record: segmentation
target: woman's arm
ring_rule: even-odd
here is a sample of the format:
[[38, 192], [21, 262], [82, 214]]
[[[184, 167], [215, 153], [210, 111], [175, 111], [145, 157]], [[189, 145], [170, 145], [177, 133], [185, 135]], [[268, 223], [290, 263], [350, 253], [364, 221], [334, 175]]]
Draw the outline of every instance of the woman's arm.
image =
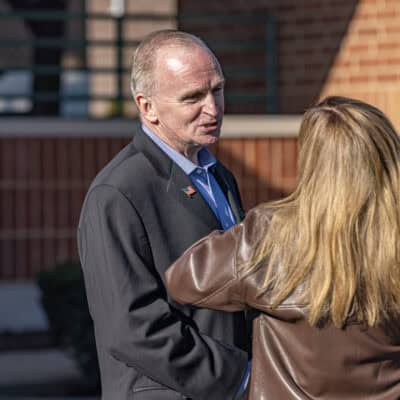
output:
[[224, 232], [216, 231], [192, 245], [166, 272], [166, 286], [170, 294], [177, 302], [185, 304], [189, 303], [198, 306], [228, 311], [238, 311], [246, 308], [245, 290], [242, 286], [241, 273], [241, 266], [251, 259], [256, 245], [262, 236], [267, 220], [262, 206], [251, 210], [241, 223]]

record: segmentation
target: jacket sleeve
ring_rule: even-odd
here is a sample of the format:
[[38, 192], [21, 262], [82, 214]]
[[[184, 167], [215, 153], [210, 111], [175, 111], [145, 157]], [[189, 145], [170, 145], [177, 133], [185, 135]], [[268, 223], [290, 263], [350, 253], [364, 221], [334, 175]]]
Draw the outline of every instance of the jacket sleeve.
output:
[[90, 309], [95, 324], [97, 345], [100, 354], [116, 359], [157, 382], [191, 398], [215, 400], [234, 398], [247, 365], [247, 352], [223, 344], [199, 332], [195, 323], [186, 317], [168, 303], [165, 287], [153, 264], [150, 245], [143, 224], [132, 203], [121, 193], [113, 187], [103, 185], [92, 190], [87, 199], [78, 232], [80, 255], [83, 267]]
[[240, 269], [251, 259], [256, 245], [260, 239], [264, 227], [263, 222], [266, 218], [260, 218], [261, 214], [257, 209], [252, 209], [241, 223], [224, 232], [216, 231], [192, 245], [166, 272], [166, 285], [169, 292], [176, 301], [183, 304], [193, 304], [198, 306], [227, 311], [238, 311], [246, 308], [246, 282], [240, 278]]

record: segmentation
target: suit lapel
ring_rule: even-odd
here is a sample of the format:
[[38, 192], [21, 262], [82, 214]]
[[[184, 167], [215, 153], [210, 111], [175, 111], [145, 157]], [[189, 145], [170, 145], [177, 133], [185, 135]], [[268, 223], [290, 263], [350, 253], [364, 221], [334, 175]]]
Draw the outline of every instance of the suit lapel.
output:
[[216, 165], [212, 172], [225, 195], [228, 202], [234, 215], [236, 222], [239, 223], [244, 219], [244, 213], [240, 205], [240, 201], [239, 200], [232, 189], [232, 184], [229, 183], [224, 173], [223, 169], [219, 166], [218, 161]]
[[146, 157], [156, 170], [159, 175], [167, 179], [169, 178], [171, 169], [172, 161], [147, 135], [139, 127], [135, 134], [133, 139], [133, 143], [134, 147]]

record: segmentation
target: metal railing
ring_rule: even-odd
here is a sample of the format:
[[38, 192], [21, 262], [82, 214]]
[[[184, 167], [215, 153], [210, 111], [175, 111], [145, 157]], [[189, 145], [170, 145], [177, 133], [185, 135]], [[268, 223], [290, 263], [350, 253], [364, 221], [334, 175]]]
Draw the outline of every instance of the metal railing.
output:
[[[124, 103], [132, 102], [128, 84], [130, 67], [127, 63], [126, 50], [131, 51], [140, 41], [126, 38], [125, 27], [140, 22], [174, 23], [183, 28], [194, 27], [193, 31], [203, 37], [221, 61], [228, 83], [226, 94], [227, 111], [235, 113], [251, 113], [252, 108], [257, 113], [277, 113], [277, 97], [276, 28], [274, 20], [268, 16], [246, 15], [184, 15], [146, 14], [124, 14], [121, 18], [116, 18], [107, 13], [96, 13], [43, 10], [38, 11], [26, 10], [0, 11], [0, 21], [16, 21], [34, 24], [57, 22], [65, 25], [72, 21], [79, 22], [81, 26], [81, 37], [72, 37], [62, 33], [51, 36], [41, 33], [37, 33], [28, 38], [3, 38], [0, 30], [0, 115], [48, 115], [92, 117], [88, 106], [95, 101], [108, 102], [111, 111], [101, 116], [106, 117], [123, 116]], [[263, 33], [256, 38], [241, 39], [222, 36], [217, 33], [208, 33], [208, 27], [228, 27], [238, 25], [253, 29], [257, 25]], [[87, 33], [87, 24], [91, 21], [111, 21], [114, 26], [114, 32], [111, 38], [90, 38]], [[2, 59], [3, 49], [11, 46], [17, 49], [28, 49], [33, 55], [30, 62], [20, 63]], [[88, 59], [88, 48], [93, 49], [109, 48], [114, 52], [114, 59], [105, 67], [99, 59]], [[112, 77], [114, 89], [106, 93], [98, 93], [92, 78], [106, 73]], [[262, 61], [256, 66], [243, 57], [241, 62], [229, 61], [229, 52], [237, 54], [261, 54]], [[61, 59], [68, 51], [79, 55], [79, 65], [65, 65]], [[257, 90], [246, 88], [247, 79], [259, 82]], [[53, 58], [52, 62], [43, 58], [43, 52], [58, 52]], [[68, 82], [75, 79], [78, 88], [74, 89]], [[74, 106], [79, 112], [68, 112], [68, 104], [72, 110]], [[35, 55], [41, 52], [41, 56], [35, 60]], [[230, 87], [229, 82], [235, 83]], [[19, 75], [25, 79], [18, 79]]]

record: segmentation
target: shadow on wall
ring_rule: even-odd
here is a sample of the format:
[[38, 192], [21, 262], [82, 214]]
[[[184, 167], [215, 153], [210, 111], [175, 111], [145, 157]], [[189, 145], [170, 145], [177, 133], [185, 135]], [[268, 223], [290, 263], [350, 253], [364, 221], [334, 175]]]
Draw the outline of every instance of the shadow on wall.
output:
[[[275, 75], [273, 82], [278, 97], [276, 110], [280, 113], [301, 113], [320, 96], [349, 27], [358, 4], [360, 0], [334, 0], [327, 2], [311, 0], [296, 1], [290, 0], [256, 0], [252, 1], [230, 0], [228, 9], [223, 1], [178, 0], [179, 28], [200, 36], [213, 48], [225, 71], [233, 70], [233, 75], [227, 74], [227, 111], [238, 113], [243, 112], [266, 113], [265, 92], [269, 90], [267, 86], [271, 73]], [[274, 19], [276, 28], [276, 39], [274, 44], [268, 44], [266, 34], [266, 18]], [[231, 95], [239, 90], [248, 97], [248, 101], [240, 104], [229, 102]], [[272, 58], [272, 63], [276, 65], [275, 72], [267, 72]]]
[[286, 11], [281, 5], [276, 7], [272, 13], [276, 13], [279, 26], [278, 46], [279, 68], [279, 108], [281, 112], [291, 113], [302, 112], [313, 103], [318, 100], [332, 70], [339, 51], [346, 36], [358, 4], [359, 0], [320, 2], [307, 0], [294, 4], [291, 11]]

